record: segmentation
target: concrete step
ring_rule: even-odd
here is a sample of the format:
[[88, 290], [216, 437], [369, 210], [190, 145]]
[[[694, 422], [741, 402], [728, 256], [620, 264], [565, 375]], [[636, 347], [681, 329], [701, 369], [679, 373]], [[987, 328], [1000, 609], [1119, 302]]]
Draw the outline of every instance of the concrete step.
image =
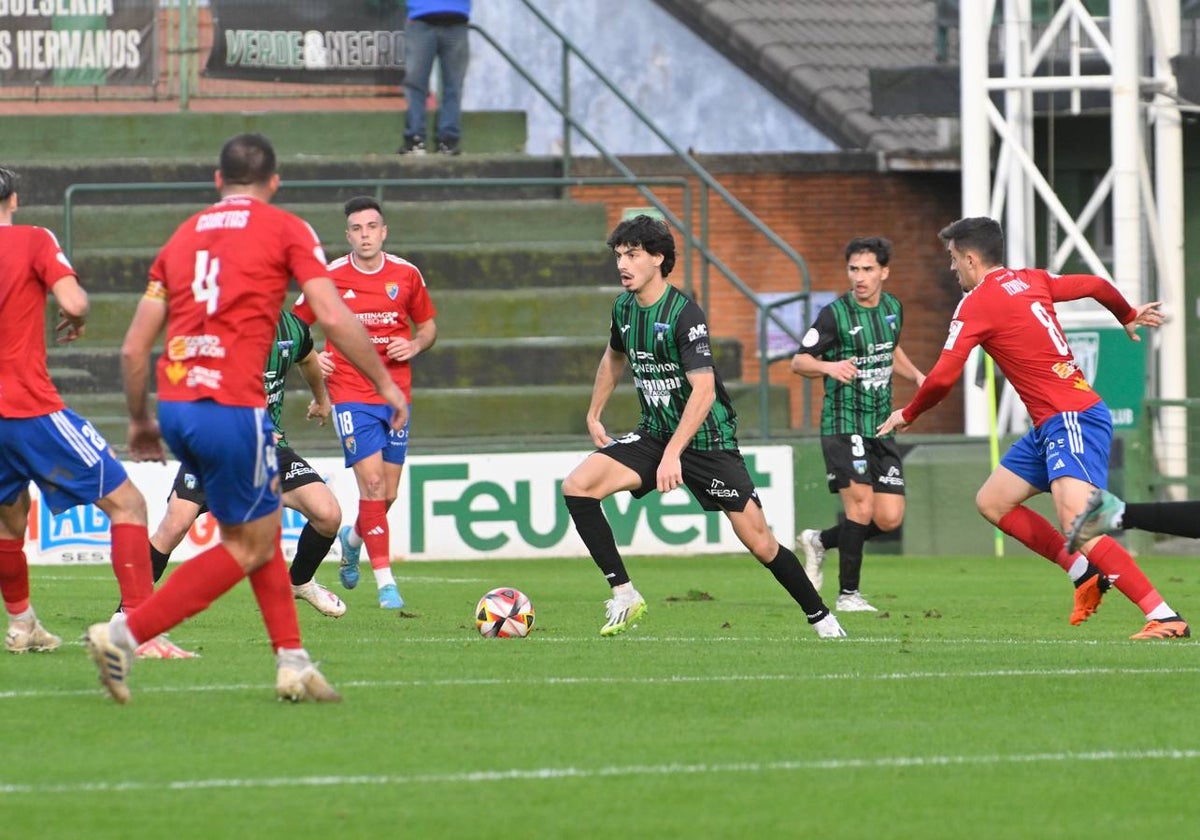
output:
[[[435, 298], [442, 289], [463, 289], [544, 288], [568, 284], [572, 286], [607, 286], [618, 291], [618, 277], [610, 249], [599, 239], [594, 241], [557, 243], [535, 242], [512, 242], [471, 246], [424, 246], [396, 252], [420, 267]], [[92, 293], [141, 292], [145, 288], [149, 268], [158, 248], [81, 249], [72, 252], [72, 262], [86, 288]], [[337, 241], [327, 241], [329, 258], [345, 253], [344, 238]]]
[[[529, 388], [515, 387], [487, 387], [467, 389], [419, 389], [415, 390], [412, 426], [413, 452], [438, 447], [438, 441], [455, 442], [460, 449], [487, 445], [488, 440], [507, 440], [556, 436], [563, 448], [592, 448], [584, 420], [592, 391], [590, 383], [565, 386]], [[309, 398], [305, 389], [290, 390], [284, 401], [284, 425], [290, 443], [304, 456], [331, 455], [341, 451], [335, 434], [328, 424], [322, 427], [304, 418]], [[124, 450], [127, 438], [127, 416], [123, 397], [118, 394], [67, 395], [67, 405], [91, 421], [119, 452]], [[727, 387], [739, 417], [742, 438], [756, 437], [760, 426], [761, 409], [758, 387], [753, 383], [730, 383]], [[640, 414], [632, 384], [625, 383], [614, 393], [603, 416], [610, 433], [617, 434], [634, 430]], [[788, 424], [788, 395], [785, 387], [777, 386], [770, 389], [768, 408], [771, 428], [782, 431]]]
[[[288, 158], [280, 161], [281, 187], [277, 195], [278, 201], [328, 203], [337, 207], [349, 197], [367, 192], [385, 201], [438, 202], [453, 200], [509, 201], [528, 198], [561, 198], [563, 188], [551, 185], [515, 186], [507, 182], [485, 187], [470, 182], [482, 179], [552, 179], [562, 175], [558, 158], [537, 158], [515, 154], [410, 157], [395, 155], [361, 156], [335, 155]], [[78, 204], [183, 204], [193, 211], [217, 199], [213, 180], [219, 148], [214, 146], [212, 152], [196, 158], [180, 154], [164, 159], [105, 160], [87, 156], [51, 161], [39, 159], [17, 164], [5, 162], [21, 175], [20, 198], [22, 207], [45, 205], [62, 206], [69, 185], [107, 184], [103, 189], [79, 189], [72, 200]], [[300, 181], [330, 181], [338, 184], [382, 180], [421, 181], [421, 185], [378, 187], [361, 185], [309, 187], [288, 186]], [[187, 189], [167, 185], [194, 184]]]
[[[399, 108], [383, 111], [261, 111], [59, 114], [35, 114], [5, 121], [5, 130], [0, 135], [0, 159], [14, 165], [25, 161], [75, 158], [108, 159], [201, 157], [215, 162], [225, 140], [238, 133], [259, 132], [271, 139], [281, 160], [311, 155], [394, 155], [400, 145], [404, 128], [404, 112]], [[489, 153], [518, 153], [524, 150], [527, 131], [525, 113], [516, 111], [464, 112], [462, 149], [465, 155]]]
[[[482, 388], [504, 386], [566, 386], [585, 383], [590, 387], [607, 341], [606, 331], [602, 328], [585, 337], [469, 338], [441, 338], [433, 350], [419, 357], [413, 368], [414, 387], [422, 390]], [[103, 345], [79, 343], [68, 347], [56, 347], [48, 351], [48, 366], [62, 394], [119, 392], [123, 388], [118, 344]], [[712, 344], [716, 365], [726, 380], [735, 381], [741, 377], [741, 344], [735, 339], [715, 339]], [[293, 370], [293, 382], [301, 388], [300, 375]], [[535, 402], [527, 408], [538, 410]]]
[[[573, 241], [602, 243], [607, 235], [604, 205], [545, 199], [505, 202], [483, 201], [447, 201], [438, 203], [392, 202], [384, 205], [388, 228], [388, 250], [401, 250], [430, 245], [467, 245], [516, 241], [556, 243]], [[63, 245], [74, 249], [97, 248], [160, 248], [183, 221], [200, 207], [180, 204], [150, 204], [133, 206], [113, 205], [88, 205], [72, 208], [69, 235], [62, 207], [45, 205], [22, 209], [17, 219], [18, 223], [43, 226], [57, 233]], [[346, 221], [340, 202], [306, 203], [278, 202], [283, 207], [305, 219], [331, 247], [344, 252]]]
[[[444, 339], [462, 337], [501, 338], [572, 336], [600, 338], [607, 327], [611, 305], [619, 289], [606, 286], [531, 289], [493, 290], [436, 289], [434, 294], [439, 330]], [[78, 348], [103, 345], [120, 345], [141, 296], [132, 292], [91, 294], [86, 339]], [[46, 314], [48, 345], [54, 344], [53, 328], [58, 307], [51, 303]]]

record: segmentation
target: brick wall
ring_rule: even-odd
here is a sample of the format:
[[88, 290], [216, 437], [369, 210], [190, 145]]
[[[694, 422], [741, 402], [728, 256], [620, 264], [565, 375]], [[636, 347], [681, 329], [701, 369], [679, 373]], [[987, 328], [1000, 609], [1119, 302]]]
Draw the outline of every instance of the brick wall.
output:
[[[905, 325], [901, 344], [920, 369], [927, 371], [939, 354], [953, 310], [961, 295], [936, 231], [959, 216], [959, 179], [957, 173], [882, 173], [871, 171], [794, 171], [783, 157], [776, 172], [759, 159], [753, 172], [740, 163], [723, 172], [719, 163], [705, 164], [720, 183], [806, 260], [812, 290], [842, 293], [848, 288], [842, 249], [850, 238], [861, 235], [886, 235], [896, 246], [886, 287], [905, 305]], [[710, 199], [709, 238], [711, 251], [757, 293], [799, 291], [802, 286], [801, 274], [788, 258], [715, 195]], [[761, 373], [757, 359], [756, 308], [715, 270], [710, 268], [708, 315], [713, 335], [739, 337], [744, 345], [742, 379], [757, 381]], [[646, 200], [631, 188], [591, 187], [573, 190], [576, 200], [603, 202], [608, 208], [610, 227], [618, 223], [625, 208], [646, 206]], [[916, 432], [961, 432], [963, 419], [961, 387], [957, 387], [944, 403], [917, 423]], [[770, 366], [770, 381], [790, 387], [793, 428], [803, 427], [801, 382], [782, 360]], [[657, 191], [673, 212], [683, 217], [681, 189]], [[814, 382], [807, 426], [815, 425], [819, 417], [822, 386]], [[912, 384], [896, 378], [897, 405], [903, 405], [913, 394]], [[670, 279], [683, 283], [683, 269], [680, 265]], [[693, 182], [693, 203], [697, 202], [698, 183]]]

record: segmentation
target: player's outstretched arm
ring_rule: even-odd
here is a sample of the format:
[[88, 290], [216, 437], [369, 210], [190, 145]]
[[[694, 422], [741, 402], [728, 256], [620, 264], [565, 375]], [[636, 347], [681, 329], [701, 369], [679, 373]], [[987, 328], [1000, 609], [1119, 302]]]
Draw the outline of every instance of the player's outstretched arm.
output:
[[607, 402], [623, 375], [627, 362], [624, 355], [608, 347], [599, 364], [595, 378], [592, 396], [586, 418], [587, 427], [594, 444], [598, 449], [605, 446], [613, 440], [608, 434], [601, 420], [601, 415]]
[[379, 395], [394, 409], [391, 424], [394, 429], [401, 429], [407, 421], [408, 407], [403, 394], [391, 378], [371, 343], [365, 330], [341, 299], [332, 280], [327, 277], [317, 277], [304, 282], [302, 289], [307, 303], [328, 338], [350, 362], [371, 381]]
[[1123, 325], [1126, 332], [1130, 339], [1134, 341], [1141, 341], [1140, 335], [1135, 332], [1139, 326], [1146, 326], [1156, 328], [1164, 322], [1166, 316], [1161, 312], [1162, 301], [1154, 301], [1135, 308], [1136, 315], [1133, 319]]
[[159, 284], [152, 282], [145, 296], [140, 300], [124, 339], [121, 351], [121, 365], [130, 420], [128, 433], [130, 457], [135, 461], [165, 461], [165, 454], [157, 422], [150, 413], [148, 396], [149, 388], [151, 351], [166, 323], [167, 307]]

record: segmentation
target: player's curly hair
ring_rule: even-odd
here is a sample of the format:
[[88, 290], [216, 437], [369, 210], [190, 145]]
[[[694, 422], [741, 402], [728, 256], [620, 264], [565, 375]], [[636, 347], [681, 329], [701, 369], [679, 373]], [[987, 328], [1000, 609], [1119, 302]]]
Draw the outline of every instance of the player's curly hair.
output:
[[234, 136], [226, 142], [221, 151], [219, 167], [223, 182], [230, 185], [252, 185], [263, 184], [269, 181], [276, 171], [276, 155], [272, 144], [264, 135], [256, 133], [245, 133]]
[[662, 275], [665, 279], [670, 273], [676, 261], [675, 244], [671, 231], [664, 221], [643, 214], [622, 221], [613, 230], [606, 243], [611, 250], [621, 245], [629, 247], [640, 247], [652, 255], [663, 255], [663, 260], [660, 267]]
[[0, 167], [0, 201], [4, 201], [17, 191], [19, 180], [19, 176], [13, 171], [4, 167]]

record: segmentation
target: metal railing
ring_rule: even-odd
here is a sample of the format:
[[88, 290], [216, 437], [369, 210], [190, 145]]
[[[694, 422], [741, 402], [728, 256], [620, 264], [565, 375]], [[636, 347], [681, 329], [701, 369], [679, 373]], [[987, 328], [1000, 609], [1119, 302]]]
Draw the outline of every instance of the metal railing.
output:
[[[722, 185], [698, 162], [668, 136], [557, 27], [529, 0], [518, 0], [559, 41], [561, 52], [561, 92], [558, 100], [508, 51], [483, 29], [471, 25], [543, 99], [561, 115], [563, 122], [563, 173], [568, 176], [572, 167], [571, 133], [576, 132], [591, 144], [608, 164], [632, 182], [638, 176], [572, 115], [570, 90], [572, 58], [581, 64], [646, 128], [667, 147], [699, 183], [699, 229], [686, 223], [649, 189], [639, 185], [636, 189], [684, 236], [684, 262], [689, 265], [693, 248], [700, 258], [700, 303], [707, 313], [709, 306], [709, 267], [714, 268], [734, 289], [756, 307], [759, 325], [756, 343], [760, 351], [760, 433], [763, 438], [771, 438], [769, 415], [769, 368], [772, 363], [791, 357], [790, 353], [770, 356], [765, 353], [768, 324], [774, 324], [799, 345], [800, 334], [777, 313], [779, 308], [790, 303], [802, 303], [804, 325], [811, 320], [810, 275], [804, 258]], [[769, 303], [763, 300], [747, 282], [716, 256], [708, 244], [709, 193], [717, 196], [794, 265], [797, 271], [798, 291], [790, 298]], [[802, 422], [807, 422], [811, 387], [805, 379]]]
[[[386, 188], [416, 189], [444, 189], [455, 190], [481, 188], [494, 189], [533, 187], [549, 187], [558, 188], [629, 185], [630, 181], [624, 177], [525, 177], [521, 178], [419, 179], [330, 179], [281, 181], [279, 195], [285, 199], [288, 192], [303, 189], [329, 189], [352, 188], [369, 190], [382, 204]], [[64, 191], [63, 204], [62, 247], [68, 259], [72, 258], [75, 244], [74, 221], [77, 196], [88, 193], [111, 193], [216, 192], [212, 181], [192, 182], [120, 182], [71, 184]], [[684, 223], [691, 225], [693, 221], [693, 196], [691, 183], [684, 177], [634, 177], [638, 184], [680, 189]], [[690, 292], [693, 288], [694, 280], [690, 265], [684, 264], [684, 284]]]
[[[758, 348], [761, 437], [770, 438], [770, 365], [790, 357], [791, 353], [768, 354], [766, 330], [774, 326], [798, 345], [802, 329], [796, 330], [779, 314], [782, 307], [800, 303], [803, 325], [811, 322], [811, 278], [804, 258], [730, 192], [694, 158], [671, 139], [530, 0], [518, 0], [560, 44], [561, 82], [558, 95], [551, 92], [536, 75], [489, 33], [474, 24], [470, 26], [563, 120], [562, 178], [520, 182], [526, 184], [559, 185], [568, 190], [573, 186], [631, 186], [682, 234], [681, 261], [689, 290], [697, 294], [702, 307], [709, 312], [712, 271], [756, 308], [758, 328], [755, 344]], [[639, 177], [571, 113], [572, 70], [577, 66], [584, 68], [627, 109], [630, 115], [662, 142], [689, 173], [684, 179]], [[710, 196], [716, 196], [796, 269], [796, 293], [782, 300], [765, 301], [752, 286], [712, 251], [709, 236]], [[181, 109], [187, 110], [190, 97], [211, 95], [196, 88], [201, 48], [197, 35], [197, 8], [192, 0], [181, 0], [175, 9], [161, 9], [167, 60], [166, 97], [178, 96]], [[574, 135], [586, 140], [621, 178], [572, 178]], [[697, 192], [697, 219], [692, 219], [690, 202], [685, 219], [678, 215], [652, 187], [678, 187], [685, 183]], [[340, 182], [346, 186], [403, 185], [441, 186], [451, 182], [412, 180]], [[811, 383], [804, 380], [802, 424], [808, 423]], [[512, 185], [515, 181], [472, 180], [471, 186]], [[100, 185], [73, 185], [74, 191], [89, 190]], [[153, 98], [162, 96], [161, 81], [156, 81]], [[200, 189], [189, 185], [159, 185], [179, 189]], [[290, 182], [291, 188], [318, 182]], [[123, 185], [103, 185], [114, 191]], [[63, 235], [70, 242], [69, 228]], [[692, 265], [699, 258], [698, 270]]]

